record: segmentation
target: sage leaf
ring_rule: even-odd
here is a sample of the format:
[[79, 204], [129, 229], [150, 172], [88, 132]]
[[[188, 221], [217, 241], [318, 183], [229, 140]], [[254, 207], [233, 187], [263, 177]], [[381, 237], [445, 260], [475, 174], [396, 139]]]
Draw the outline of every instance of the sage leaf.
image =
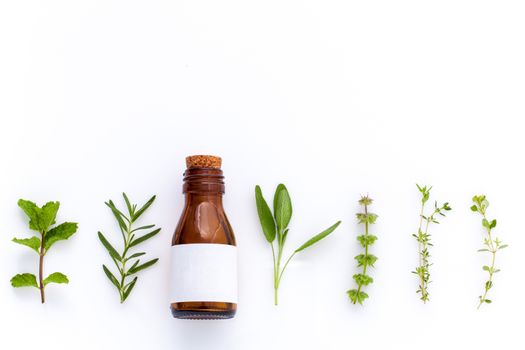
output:
[[284, 184], [279, 184], [276, 189], [274, 197], [274, 211], [275, 219], [278, 229], [282, 231], [287, 228], [292, 216], [292, 206], [290, 197], [287, 189]]
[[257, 210], [260, 223], [264, 234], [267, 241], [271, 243], [275, 240], [276, 232], [276, 224], [270, 209], [262, 194], [261, 188], [257, 185], [255, 188], [255, 194]]
[[298, 248], [294, 251], [297, 253], [311, 246], [324, 238], [330, 234], [340, 225], [341, 221], [336, 222], [336, 223], [320, 233], [316, 235], [311, 238]]

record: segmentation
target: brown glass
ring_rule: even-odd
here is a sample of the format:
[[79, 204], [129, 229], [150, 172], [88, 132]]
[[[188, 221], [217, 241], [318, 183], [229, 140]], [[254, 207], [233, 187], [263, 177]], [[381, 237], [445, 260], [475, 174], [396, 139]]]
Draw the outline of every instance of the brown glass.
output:
[[[222, 196], [224, 192], [224, 177], [221, 169], [213, 168], [190, 168], [185, 171], [184, 178], [183, 192], [185, 196], [185, 206], [172, 240], [172, 245], [183, 244], [208, 243], [236, 245], [234, 234], [226, 216], [222, 203]], [[199, 301], [171, 303], [170, 307], [172, 314], [175, 318], [188, 319], [219, 319], [234, 318], [238, 304], [225, 302], [205, 301]]]

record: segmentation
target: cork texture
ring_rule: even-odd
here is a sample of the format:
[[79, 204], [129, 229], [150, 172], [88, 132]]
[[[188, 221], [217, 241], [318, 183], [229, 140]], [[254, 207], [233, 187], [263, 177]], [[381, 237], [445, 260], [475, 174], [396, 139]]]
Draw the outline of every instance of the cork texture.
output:
[[220, 169], [222, 161], [220, 157], [208, 155], [195, 155], [186, 157], [186, 164], [187, 168], [215, 168]]

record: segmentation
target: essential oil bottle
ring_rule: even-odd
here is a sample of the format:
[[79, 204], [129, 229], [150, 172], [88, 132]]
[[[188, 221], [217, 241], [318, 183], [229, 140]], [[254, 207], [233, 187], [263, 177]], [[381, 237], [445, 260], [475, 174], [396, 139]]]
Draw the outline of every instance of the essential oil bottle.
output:
[[237, 250], [234, 234], [223, 208], [222, 197], [225, 192], [224, 177], [221, 168], [221, 158], [214, 156], [197, 155], [186, 158], [187, 169], [184, 174], [183, 192], [185, 197], [185, 206], [172, 239], [171, 278], [171, 311], [174, 318], [187, 319], [225, 319], [234, 317], [237, 307]]

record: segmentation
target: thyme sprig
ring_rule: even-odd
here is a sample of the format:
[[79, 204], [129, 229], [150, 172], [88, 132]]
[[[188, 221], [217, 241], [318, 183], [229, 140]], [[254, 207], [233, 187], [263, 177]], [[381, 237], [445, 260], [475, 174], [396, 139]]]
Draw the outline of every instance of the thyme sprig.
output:
[[434, 202], [434, 207], [430, 215], [425, 215], [425, 206], [430, 197], [430, 192], [432, 188], [426, 186], [422, 187], [417, 184], [416, 185], [422, 197], [421, 204], [420, 219], [418, 233], [412, 235], [418, 241], [419, 265], [412, 273], [416, 274], [419, 279], [419, 288], [416, 292], [421, 294], [420, 298], [425, 304], [429, 299], [428, 285], [431, 282], [430, 277], [430, 265], [431, 267], [429, 249], [432, 245], [431, 240], [431, 235], [428, 233], [430, 224], [440, 224], [436, 219], [436, 216], [445, 216], [445, 212], [451, 210], [448, 201], [441, 205], [438, 205], [437, 201]]
[[470, 209], [474, 212], [480, 213], [482, 217], [482, 225], [486, 231], [486, 236], [483, 238], [484, 248], [478, 250], [478, 252], [488, 252], [491, 256], [491, 261], [490, 266], [485, 265], [481, 268], [488, 273], [488, 280], [485, 282], [483, 295], [479, 295], [479, 300], [478, 309], [485, 303], [489, 304], [492, 303], [492, 299], [487, 299], [487, 295], [489, 291], [493, 286], [493, 280], [494, 274], [501, 271], [495, 267], [496, 252], [509, 246], [507, 244], [503, 244], [497, 237], [493, 237], [492, 230], [497, 226], [497, 219], [487, 220], [486, 211], [489, 206], [489, 203], [485, 195], [479, 195], [472, 198], [473, 204]]
[[133, 225], [141, 216], [154, 202], [156, 196], [151, 197], [142, 207], [138, 209], [136, 204], [132, 205], [125, 193], [122, 193], [126, 204], [128, 215], [126, 215], [116, 207], [112, 199], [105, 203], [111, 210], [118, 223], [121, 233], [123, 241], [123, 250], [120, 254], [99, 230], [98, 235], [99, 239], [108, 252], [118, 271], [121, 279], [117, 279], [113, 273], [108, 269], [106, 265], [102, 265], [104, 272], [111, 283], [118, 289], [121, 304], [128, 298], [137, 281], [138, 277], [136, 276], [129, 282], [126, 281], [127, 278], [155, 264], [159, 258], [152, 259], [140, 265], [140, 259], [137, 258], [146, 254], [145, 252], [130, 253], [130, 249], [157, 235], [162, 229], [158, 228], [140, 236], [136, 235], [137, 231], [153, 229], [156, 225], [147, 225], [134, 228]]
[[353, 278], [357, 285], [357, 289], [348, 290], [347, 293], [353, 304], [358, 303], [362, 305], [363, 301], [369, 297], [368, 294], [362, 291], [363, 287], [373, 283], [373, 278], [367, 274], [367, 267], [373, 267], [378, 258], [375, 256], [369, 253], [369, 246], [373, 245], [377, 238], [376, 236], [369, 233], [369, 226], [375, 223], [378, 216], [376, 214], [368, 212], [368, 206], [372, 204], [373, 200], [367, 196], [362, 196], [358, 203], [364, 207], [364, 212], [355, 214], [359, 224], [365, 224], [365, 233], [356, 238], [364, 249], [364, 254], [360, 254], [354, 257], [358, 263], [358, 267], [362, 267], [362, 272], [354, 275]]

